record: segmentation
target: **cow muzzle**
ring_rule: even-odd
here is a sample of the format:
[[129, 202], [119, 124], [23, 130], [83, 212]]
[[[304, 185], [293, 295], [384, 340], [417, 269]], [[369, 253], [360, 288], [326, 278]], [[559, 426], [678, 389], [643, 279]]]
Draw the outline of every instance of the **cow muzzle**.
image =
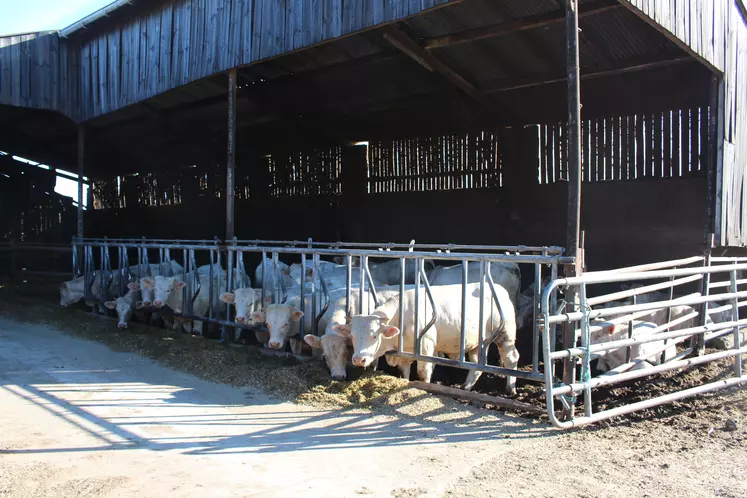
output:
[[163, 301], [159, 300], [155, 300], [154, 303], [153, 303], [156, 308], [160, 308], [163, 307]]
[[235, 319], [236, 323], [243, 324], [246, 322], [246, 317], [239, 315], [235, 317]]
[[128, 326], [126, 322], [121, 322], [117, 324], [120, 329], [124, 329], [128, 328]]
[[281, 349], [282, 345], [281, 342], [275, 341], [270, 341], [268, 344], [270, 348], [275, 349]]
[[352, 358], [352, 364], [355, 366], [365, 368], [371, 363], [371, 358], [362, 356], [354, 355]]

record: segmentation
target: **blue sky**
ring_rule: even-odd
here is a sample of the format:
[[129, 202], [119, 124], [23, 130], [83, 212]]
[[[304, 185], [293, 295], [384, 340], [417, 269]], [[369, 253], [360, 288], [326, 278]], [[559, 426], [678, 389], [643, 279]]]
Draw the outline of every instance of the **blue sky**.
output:
[[112, 0], [0, 0], [0, 35], [61, 29], [77, 21], [91, 13], [112, 2]]

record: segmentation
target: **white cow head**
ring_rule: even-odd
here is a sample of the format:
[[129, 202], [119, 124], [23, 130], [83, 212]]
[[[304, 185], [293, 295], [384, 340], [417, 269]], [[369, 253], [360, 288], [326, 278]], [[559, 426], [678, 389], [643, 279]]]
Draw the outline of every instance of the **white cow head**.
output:
[[252, 315], [257, 308], [260, 301], [262, 292], [261, 289], [243, 288], [237, 288], [233, 293], [227, 292], [220, 295], [220, 301], [229, 304], [233, 304], [235, 308], [235, 322], [241, 324], [249, 324], [252, 320]]
[[272, 304], [265, 307], [265, 312], [257, 311], [251, 314], [256, 323], [266, 323], [270, 336], [268, 344], [271, 348], [280, 350], [284, 348], [288, 338], [297, 334], [299, 329], [298, 324], [299, 320], [303, 317], [304, 313], [291, 306], [283, 304]]
[[152, 277], [142, 277], [139, 282], [140, 286], [141, 294], [141, 300], [137, 301], [135, 305], [137, 309], [148, 308], [153, 305], [153, 297], [155, 286], [155, 279]]
[[[171, 277], [155, 276], [154, 297], [153, 305], [157, 308], [161, 308], [168, 303], [170, 298], [174, 292], [179, 292], [187, 285], [184, 281], [176, 277]], [[173, 309], [174, 312], [181, 313], [182, 309]], [[176, 307], [181, 308], [181, 305]]]
[[305, 335], [303, 340], [313, 348], [321, 349], [323, 353], [323, 358], [330, 371], [331, 376], [333, 380], [346, 380], [346, 363], [352, 349], [352, 344], [350, 338], [336, 334], [327, 333], [320, 337], [309, 334]]
[[113, 301], [108, 301], [103, 304], [109, 309], [116, 310], [118, 318], [118, 328], [123, 329], [128, 327], [128, 321], [131, 319], [136, 300], [135, 295], [139, 289], [140, 285], [136, 282], [132, 282], [127, 285], [129, 291], [125, 296], [119, 297]]
[[381, 345], [382, 340], [396, 337], [400, 332], [399, 328], [388, 324], [389, 318], [377, 311], [375, 315], [361, 315], [352, 317], [350, 325], [334, 325], [333, 330], [341, 335], [352, 338], [353, 350], [352, 363], [356, 366], [365, 368], [370, 365], [382, 354]]
[[84, 277], [77, 277], [79, 278], [64, 282], [60, 286], [60, 305], [66, 307], [71, 305], [81, 300], [84, 296]]

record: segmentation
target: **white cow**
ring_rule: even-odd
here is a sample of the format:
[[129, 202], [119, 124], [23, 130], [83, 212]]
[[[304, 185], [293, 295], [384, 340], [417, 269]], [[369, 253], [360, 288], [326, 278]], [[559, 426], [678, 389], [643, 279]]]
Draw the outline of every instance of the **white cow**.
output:
[[[504, 288], [508, 294], [512, 303], [516, 307], [519, 303], [519, 299], [521, 280], [521, 273], [518, 265], [511, 263], [497, 263], [495, 262], [491, 264], [490, 273], [492, 277], [494, 284]], [[448, 267], [438, 267], [427, 273], [430, 285], [435, 286], [455, 285], [462, 283], [462, 264]], [[468, 268], [467, 283], [479, 283], [481, 277], [479, 263], [471, 263]], [[490, 294], [487, 282], [486, 284], [486, 295]]]
[[[402, 274], [400, 260], [392, 260], [384, 262], [376, 263], [369, 261], [369, 269], [373, 280], [376, 285], [397, 285], [400, 283]], [[407, 259], [405, 265], [405, 284], [414, 284], [416, 279], [417, 268], [415, 260]], [[426, 271], [435, 271], [435, 263], [431, 260], [424, 260]]]
[[[261, 262], [255, 270], [255, 287], [260, 288], [265, 287], [266, 291], [272, 291], [273, 261], [269, 258], [264, 258], [264, 270]], [[276, 285], [281, 287], [281, 281], [286, 288], [290, 288], [293, 284], [290, 273], [290, 268], [284, 263], [278, 261], [275, 274], [276, 278]]]
[[[324, 330], [323, 336], [319, 337], [309, 334], [304, 336], [304, 341], [313, 348], [322, 349], [323, 358], [327, 365], [334, 380], [344, 380], [346, 376], [346, 363], [352, 358], [352, 342], [349, 336], [341, 335], [335, 330], [335, 326], [348, 324], [347, 318], [346, 297], [343, 296], [331, 303], [327, 311], [320, 321], [320, 329]], [[381, 303], [398, 294], [399, 290], [395, 287], [382, 287], [377, 290], [377, 296]], [[360, 290], [352, 290], [350, 307], [355, 313], [359, 309], [360, 295]], [[369, 309], [375, 307], [375, 303], [371, 294], [367, 292]], [[406, 286], [407, 289], [414, 286]]]
[[[399, 323], [399, 295], [388, 300], [371, 314], [351, 317], [351, 325], [335, 325], [336, 332], [352, 337], [354, 354], [352, 360], [354, 365], [365, 368], [387, 353], [398, 349], [398, 336], [401, 331], [394, 324]], [[437, 318], [435, 323], [421, 339], [421, 354], [432, 356], [441, 353], [454, 357], [460, 353], [462, 312], [461, 300], [462, 290], [460, 285], [433, 287], [433, 295], [437, 309]], [[504, 288], [496, 286], [499, 307], [492, 306], [492, 296], [487, 292], [483, 298], [485, 339], [498, 345], [502, 365], [506, 368], [516, 368], [519, 354], [515, 347], [516, 332], [515, 311], [508, 293]], [[468, 286], [467, 303], [465, 348], [468, 360], [475, 363], [478, 359], [479, 342], [479, 283]], [[411, 353], [414, 336], [414, 289], [404, 292], [404, 350]], [[419, 307], [420, 314], [417, 318], [421, 331], [431, 317], [432, 312], [424, 295], [423, 301]], [[433, 370], [433, 363], [419, 362], [417, 368], [418, 378], [429, 383]], [[482, 374], [477, 370], [471, 370], [463, 388], [470, 390]], [[404, 377], [408, 379], [412, 361], [399, 359], [398, 364]], [[515, 377], [508, 377], [506, 387], [507, 392], [515, 393]]]
[[[256, 325], [253, 317], [253, 313], [261, 308], [262, 290], [250, 288], [238, 288], [231, 292], [225, 292], [220, 294], [219, 298], [222, 302], [233, 305], [235, 309], [235, 322], [240, 324], [249, 325]], [[264, 332], [256, 332], [257, 338], [259, 342], [264, 342]], [[234, 340], [238, 341], [242, 330], [236, 327]]]
[[[661, 352], [648, 356], [647, 355], [664, 346], [664, 340], [631, 346], [630, 360], [643, 356], [645, 357], [632, 369], [645, 368], [665, 362], [677, 355], [676, 345], [672, 345]], [[626, 363], [627, 348], [624, 347], [598, 353], [599, 358], [597, 368], [603, 372], [612, 370]], [[611, 326], [600, 331], [591, 332], [591, 343], [596, 344], [627, 339], [629, 334], [628, 325]], [[635, 320], [633, 323], [632, 338], [638, 338], [648, 336], [659, 326], [655, 323]]]
[[[175, 313], [180, 314], [184, 312], [183, 289], [187, 284], [179, 277], [170, 277], [156, 276], [154, 284], [154, 296], [153, 305], [158, 309], [168, 306]], [[200, 288], [193, 305], [193, 315], [204, 317], [209, 307], [210, 302], [215, 300], [221, 290], [226, 287], [225, 270], [213, 271], [213, 278], [212, 297], [209, 292], [210, 284], [210, 275], [198, 272]], [[202, 335], [203, 322], [199, 320], [194, 320], [194, 330]], [[185, 322], [185, 328], [189, 333], [192, 329], [191, 324]], [[193, 278], [192, 273], [187, 273], [186, 278]], [[186, 297], [192, 300], [192, 295]]]
[[131, 318], [135, 308], [135, 303], [139, 297], [139, 284], [136, 282], [132, 282], [127, 284], [128, 291], [125, 295], [117, 298], [113, 301], [108, 301], [103, 304], [110, 310], [116, 310], [118, 318], [118, 328], [123, 329], [128, 327], [128, 323]]

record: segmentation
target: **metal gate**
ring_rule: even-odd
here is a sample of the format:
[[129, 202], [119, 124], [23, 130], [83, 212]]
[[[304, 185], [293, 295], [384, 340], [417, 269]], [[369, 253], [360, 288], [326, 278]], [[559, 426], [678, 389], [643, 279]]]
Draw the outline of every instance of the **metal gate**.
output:
[[[739, 279], [739, 273], [747, 269], [747, 258], [713, 258], [706, 256], [600, 272], [588, 272], [581, 276], [554, 280], [543, 290], [540, 321], [543, 337], [543, 362], [552, 367], [545, 369], [547, 413], [554, 426], [562, 428], [576, 427], [746, 382], [741, 356], [747, 352], [742, 331], [747, 319], [739, 319], [739, 309], [747, 304], [747, 291], [742, 290], [747, 279]], [[595, 389], [719, 360], [733, 357], [733, 372], [731, 377], [665, 395], [597, 412], [593, 411], [593, 393]], [[624, 360], [606, 372], [593, 375], [592, 361], [602, 356], [625, 353]], [[577, 288], [578, 303], [565, 303], [565, 308], [554, 312], [551, 297], [557, 290], [564, 291]], [[571, 347], [555, 350], [552, 339], [560, 326], [569, 327], [575, 340]], [[607, 284], [619, 284], [641, 282], [645, 284], [639, 287], [593, 297], [595, 290]], [[721, 351], [706, 350], [706, 345], [729, 333], [734, 344], [728, 349]], [[557, 381], [555, 372], [560, 363], [572, 372], [573, 383], [565, 384]], [[575, 416], [576, 400], [582, 396], [583, 415]], [[682, 297], [674, 297], [675, 289], [682, 290]], [[665, 290], [654, 299], [651, 293]], [[557, 413], [556, 404], [563, 412]]]

